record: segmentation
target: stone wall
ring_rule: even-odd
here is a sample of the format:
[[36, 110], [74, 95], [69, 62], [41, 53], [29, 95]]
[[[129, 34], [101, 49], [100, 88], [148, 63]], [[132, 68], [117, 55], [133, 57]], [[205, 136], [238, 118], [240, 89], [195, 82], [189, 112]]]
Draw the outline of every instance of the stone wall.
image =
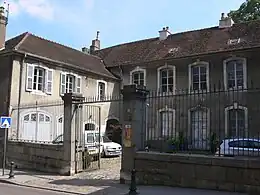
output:
[[7, 152], [7, 166], [9, 165], [12, 160], [14, 162], [16, 167], [18, 168], [25, 169], [29, 169], [37, 171], [42, 171], [51, 173], [66, 174], [66, 163], [63, 159], [64, 153], [63, 145], [44, 144], [34, 143], [29, 143], [13, 141], [9, 141], [8, 143]]
[[242, 192], [260, 192], [260, 161], [256, 159], [247, 159], [227, 157], [216, 157], [199, 155], [177, 154], [158, 153], [148, 152], [137, 152], [135, 159], [135, 168], [137, 171], [137, 184], [154, 185], [160, 185], [185, 187], [220, 190]]

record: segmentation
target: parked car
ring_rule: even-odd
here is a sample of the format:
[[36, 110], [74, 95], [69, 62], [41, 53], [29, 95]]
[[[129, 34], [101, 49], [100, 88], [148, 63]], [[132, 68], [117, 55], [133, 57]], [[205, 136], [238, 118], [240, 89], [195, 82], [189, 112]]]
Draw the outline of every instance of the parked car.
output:
[[214, 154], [217, 156], [260, 156], [260, 141], [259, 139], [243, 138], [231, 138], [229, 139], [225, 139], [221, 142], [219, 147], [216, 153]]
[[[102, 154], [101, 152], [102, 157], [113, 156], [120, 156], [122, 152], [122, 146], [120, 144], [116, 143], [111, 140], [105, 135], [101, 135], [100, 142], [100, 143], [102, 150]], [[99, 133], [96, 133], [96, 142], [99, 142]]]
[[[99, 150], [99, 145], [97, 144], [95, 140], [96, 140], [95, 135], [96, 137], [95, 131], [85, 131], [85, 147], [88, 151], [88, 153], [92, 158], [94, 160], [98, 160], [100, 157], [100, 153], [102, 152], [102, 148], [100, 149]], [[52, 143], [55, 144], [59, 144], [63, 143], [63, 134], [60, 135], [54, 139]]]

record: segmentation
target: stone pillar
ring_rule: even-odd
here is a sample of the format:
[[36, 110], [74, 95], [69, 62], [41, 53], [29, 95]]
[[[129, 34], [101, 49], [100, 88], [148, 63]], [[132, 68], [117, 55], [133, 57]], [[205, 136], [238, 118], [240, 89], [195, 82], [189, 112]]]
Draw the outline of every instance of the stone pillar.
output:
[[144, 87], [133, 85], [126, 85], [122, 91], [123, 95], [123, 111], [124, 117], [122, 137], [123, 137], [122, 154], [121, 168], [120, 175], [120, 183], [129, 183], [131, 176], [131, 171], [134, 167], [134, 157], [136, 151], [144, 149], [145, 132], [145, 124], [146, 102], [146, 98], [148, 91]]
[[[76, 156], [77, 152], [76, 152], [78, 144], [76, 143], [81, 143], [80, 138], [82, 138], [82, 133], [84, 132], [80, 131], [80, 130], [82, 126], [80, 126], [81, 122], [79, 121], [77, 116], [81, 115], [80, 114], [80, 109], [81, 111], [79, 104], [75, 103], [82, 99], [83, 98], [78, 96], [71, 94], [73, 93], [66, 93], [68, 94], [64, 94], [63, 98], [64, 104], [64, 123], [63, 140], [64, 154], [63, 158], [64, 162], [64, 168], [61, 174], [66, 175], [74, 175], [76, 172], [76, 159], [77, 159], [81, 158]], [[76, 140], [76, 138], [78, 139], [80, 140]]]
[[82, 154], [85, 149], [84, 139], [83, 130], [83, 107], [82, 103], [84, 98], [83, 97], [79, 97], [74, 101], [75, 109], [74, 115], [75, 121], [75, 135], [76, 145], [75, 164], [75, 173], [82, 172], [83, 168]]

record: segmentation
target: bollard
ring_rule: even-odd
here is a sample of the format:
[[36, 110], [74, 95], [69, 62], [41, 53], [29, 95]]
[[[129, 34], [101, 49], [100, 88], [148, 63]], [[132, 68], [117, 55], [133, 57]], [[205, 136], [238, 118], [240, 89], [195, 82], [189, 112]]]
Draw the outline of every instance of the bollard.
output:
[[146, 152], [149, 152], [149, 146], [146, 146], [145, 149]]
[[131, 181], [128, 195], [135, 195], [140, 194], [137, 192], [136, 181], [136, 171], [134, 168], [131, 172]]
[[14, 162], [9, 163], [11, 164], [9, 175], [9, 179], [15, 178], [14, 177]]

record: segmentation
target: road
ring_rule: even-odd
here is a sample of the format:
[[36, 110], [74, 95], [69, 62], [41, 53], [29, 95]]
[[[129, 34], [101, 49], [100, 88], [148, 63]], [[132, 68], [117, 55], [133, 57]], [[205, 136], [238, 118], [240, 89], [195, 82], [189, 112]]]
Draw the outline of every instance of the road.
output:
[[[245, 194], [224, 192], [212, 191], [194, 189], [174, 188], [153, 186], [155, 187], [147, 186], [139, 186], [138, 189], [140, 195], [156, 195], [160, 194], [169, 195], [175, 194], [176, 195], [192, 195], [190, 194], [197, 195], [247, 195]], [[71, 193], [62, 193], [51, 191], [46, 190], [42, 190], [34, 188], [21, 187], [16, 185], [0, 183], [0, 195], [71, 195]], [[129, 192], [128, 189], [123, 190], [110, 189], [109, 188], [104, 191], [98, 191], [88, 194], [91, 195], [101, 195], [99, 194], [116, 195], [123, 194], [124, 190], [124, 193]]]
[[33, 188], [31, 188], [21, 187], [16, 185], [4, 184], [0, 183], [0, 195], [70, 195], [66, 193], [61, 193], [50, 191], [41, 190]]

